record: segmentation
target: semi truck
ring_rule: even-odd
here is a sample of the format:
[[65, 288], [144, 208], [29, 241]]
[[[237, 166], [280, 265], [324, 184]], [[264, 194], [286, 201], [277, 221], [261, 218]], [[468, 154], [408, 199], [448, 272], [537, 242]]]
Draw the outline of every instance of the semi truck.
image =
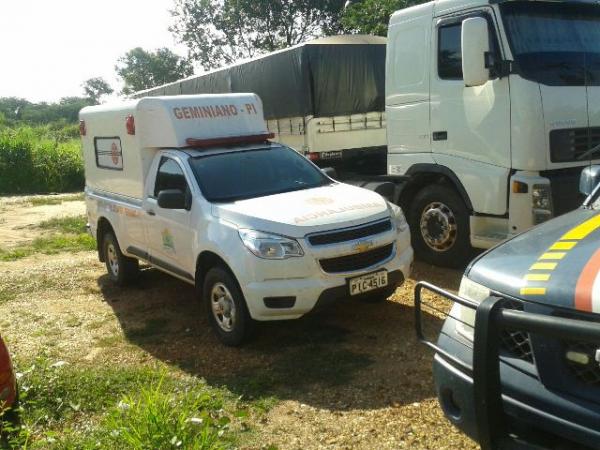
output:
[[[371, 111], [378, 113], [380, 108], [367, 107], [360, 110], [364, 129], [339, 133], [337, 123], [325, 108], [314, 116], [315, 124], [330, 121], [330, 134], [321, 129], [315, 134], [333, 150], [350, 148], [346, 141], [356, 142], [358, 148], [380, 149], [378, 154], [384, 154], [385, 163], [369, 164], [361, 151], [338, 171], [338, 178], [377, 189], [406, 212], [416, 255], [431, 263], [447, 266], [463, 266], [471, 257], [473, 248], [484, 249], [572, 209], [581, 202], [577, 184], [582, 168], [600, 160], [600, 139], [599, 7], [594, 2], [576, 1], [437, 0], [395, 12], [390, 19], [385, 64], [385, 111], [379, 128], [368, 118]], [[312, 91], [296, 79], [280, 76], [281, 70], [270, 65], [268, 55], [252, 62], [269, 76], [268, 86], [247, 86], [258, 93], [268, 106], [299, 101]], [[378, 83], [368, 83], [360, 77], [352, 90], [341, 91], [335, 83], [316, 84], [323, 96], [338, 95], [350, 104], [366, 105], [365, 98]], [[204, 78], [200, 76], [140, 94], [194, 92], [201, 90], [191, 82]], [[352, 59], [349, 53], [333, 61], [321, 60], [334, 81], [350, 75], [343, 59]], [[298, 144], [293, 147], [313, 158], [315, 148]], [[269, 92], [278, 92], [278, 85], [290, 86], [285, 95], [272, 96]], [[382, 45], [370, 44], [364, 52], [374, 54]], [[331, 165], [333, 160], [324, 159], [327, 152], [321, 153], [322, 165]], [[272, 56], [277, 59], [289, 53], [282, 51]], [[318, 48], [319, 40], [303, 48]]]
[[384, 103], [386, 38], [364, 35], [343, 35], [316, 39], [288, 48], [161, 86], [135, 93], [134, 98], [151, 96], [254, 92], [262, 99], [268, 131], [274, 134], [274, 141], [284, 144], [307, 156], [318, 165], [334, 167], [341, 172], [349, 171], [373, 174], [386, 173], [386, 159], [385, 107]]
[[307, 159], [285, 145], [270, 142], [260, 98], [255, 94], [216, 94], [188, 96], [151, 97], [85, 108], [79, 113], [86, 181], [85, 197], [90, 234], [97, 239], [99, 260], [105, 263], [109, 278], [120, 286], [136, 279], [140, 260], [195, 287], [218, 338], [226, 345], [240, 345], [251, 335], [255, 321], [295, 319], [324, 304], [347, 296], [371, 302], [386, 300], [409, 275], [413, 257], [408, 226], [401, 209], [374, 192], [335, 181]]

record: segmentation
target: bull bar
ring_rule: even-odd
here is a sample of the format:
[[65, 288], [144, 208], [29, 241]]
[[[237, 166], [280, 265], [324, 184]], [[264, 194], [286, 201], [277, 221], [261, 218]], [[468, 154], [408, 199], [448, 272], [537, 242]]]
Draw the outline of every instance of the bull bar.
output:
[[[549, 337], [571, 339], [598, 344], [600, 340], [600, 328], [598, 324], [581, 320], [530, 313], [506, 308], [502, 306], [506, 299], [494, 293], [479, 304], [470, 300], [455, 295], [427, 282], [419, 282], [415, 287], [415, 327], [418, 340], [453, 365], [472, 374], [476, 417], [476, 427], [479, 443], [482, 450], [508, 450], [529, 448], [519, 440], [509, 434], [503, 407], [500, 373], [500, 331], [505, 330], [520, 330]], [[422, 311], [423, 301], [422, 294], [423, 290], [432, 292], [446, 299], [476, 311], [475, 316], [473, 351], [473, 362], [471, 366], [427, 339], [423, 332]]]

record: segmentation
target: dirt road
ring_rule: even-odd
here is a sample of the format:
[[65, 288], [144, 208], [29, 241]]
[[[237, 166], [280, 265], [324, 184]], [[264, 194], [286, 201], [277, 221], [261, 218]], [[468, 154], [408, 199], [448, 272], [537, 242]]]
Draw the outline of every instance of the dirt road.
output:
[[[431, 370], [432, 354], [414, 339], [412, 299], [414, 279], [427, 279], [450, 289], [458, 289], [460, 273], [417, 263], [413, 276], [392, 298], [381, 304], [366, 304], [350, 299], [296, 321], [263, 324], [254, 341], [240, 349], [225, 348], [216, 341], [196, 300], [193, 288], [153, 269], [144, 270], [138, 285], [120, 290], [109, 283], [103, 266], [92, 252], [49, 256], [34, 256], [11, 262], [0, 262], [0, 330], [8, 340], [14, 353], [29, 357], [41, 354], [82, 367], [112, 364], [150, 364], [158, 359], [189, 374], [206, 379], [210, 385], [221, 386], [244, 398], [264, 398], [268, 412], [252, 426], [255, 431], [243, 447], [252, 448], [274, 445], [281, 449], [356, 448], [466, 449], [475, 447], [474, 443], [456, 431], [444, 418], [435, 399]], [[16, 223], [21, 209], [8, 207], [0, 212], [6, 223]], [[440, 317], [426, 315], [429, 326], [441, 326]], [[65, 208], [57, 208], [56, 213], [63, 213]], [[36, 232], [30, 229], [30, 240]]]

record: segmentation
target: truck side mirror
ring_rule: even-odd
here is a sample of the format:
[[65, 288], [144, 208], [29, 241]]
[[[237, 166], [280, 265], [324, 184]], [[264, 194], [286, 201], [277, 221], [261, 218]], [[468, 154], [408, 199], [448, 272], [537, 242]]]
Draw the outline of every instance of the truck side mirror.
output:
[[490, 73], [486, 63], [487, 54], [490, 52], [489, 39], [488, 23], [486, 19], [481, 17], [466, 18], [462, 23], [461, 39], [462, 57], [462, 67], [464, 83], [466, 87], [480, 86], [489, 80]]
[[600, 182], [600, 165], [590, 165], [592, 166], [585, 167], [582, 172], [580, 178], [580, 192], [587, 196], [591, 194]]
[[182, 190], [176, 189], [169, 189], [160, 191], [158, 195], [157, 202], [159, 207], [165, 209], [188, 209], [188, 202], [185, 194]]

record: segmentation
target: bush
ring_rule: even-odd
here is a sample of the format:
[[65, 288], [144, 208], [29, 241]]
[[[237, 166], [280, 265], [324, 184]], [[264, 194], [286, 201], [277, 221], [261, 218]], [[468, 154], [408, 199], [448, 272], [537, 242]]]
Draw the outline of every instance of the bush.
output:
[[26, 127], [15, 129], [4, 128], [0, 132], [0, 194], [25, 194], [59, 192], [70, 192], [84, 189], [84, 176], [83, 161], [80, 142], [72, 137], [74, 133], [72, 127], [65, 126], [61, 127], [45, 126], [36, 128]]

